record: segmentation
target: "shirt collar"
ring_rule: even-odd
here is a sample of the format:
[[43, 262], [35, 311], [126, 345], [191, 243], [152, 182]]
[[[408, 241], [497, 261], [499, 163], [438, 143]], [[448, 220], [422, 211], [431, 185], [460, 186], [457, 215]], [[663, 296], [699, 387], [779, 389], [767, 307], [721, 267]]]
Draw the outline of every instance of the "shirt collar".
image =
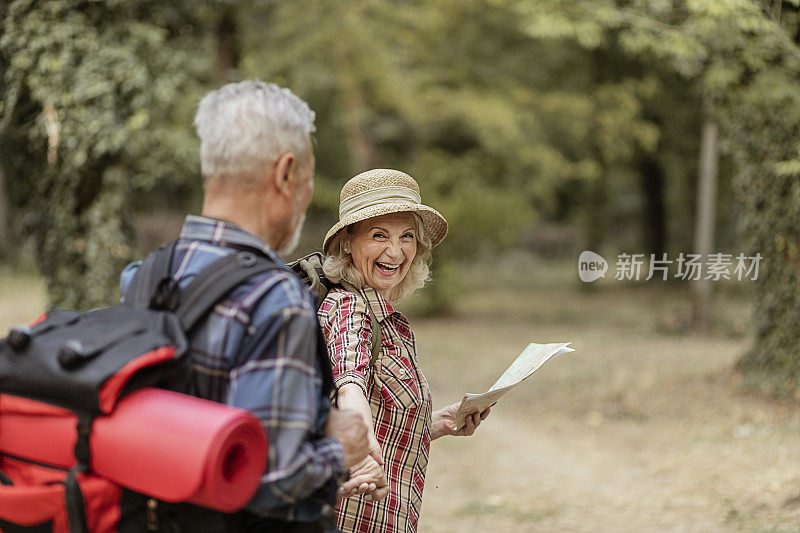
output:
[[278, 264], [282, 263], [271, 247], [255, 235], [244, 230], [230, 222], [218, 219], [196, 215], [187, 215], [180, 234], [181, 239], [206, 241], [222, 247], [244, 247], [253, 248], [263, 253]]
[[376, 318], [381, 322], [391, 315], [397, 312], [387, 300], [372, 287], [365, 285], [360, 290], [370, 306]]

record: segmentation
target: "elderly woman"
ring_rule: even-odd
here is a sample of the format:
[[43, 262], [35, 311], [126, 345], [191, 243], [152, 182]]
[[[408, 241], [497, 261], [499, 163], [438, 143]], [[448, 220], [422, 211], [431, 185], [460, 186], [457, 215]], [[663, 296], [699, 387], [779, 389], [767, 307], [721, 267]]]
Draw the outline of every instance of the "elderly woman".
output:
[[397, 170], [377, 169], [357, 175], [345, 184], [340, 195], [339, 221], [326, 235], [323, 246], [326, 256], [323, 266], [326, 277], [345, 288], [333, 288], [318, 311], [330, 355], [336, 386], [335, 401], [340, 408], [355, 409], [371, 422], [373, 455], [383, 458], [383, 465], [369, 457], [352, 474], [352, 480], [343, 487], [338, 510], [338, 525], [343, 531], [398, 532], [416, 532], [431, 440], [448, 435], [469, 436], [489, 412], [471, 414], [462, 428], [455, 428], [458, 402], [433, 412], [429, 387], [418, 362], [415, 339], [408, 320], [392, 306], [423, 286], [428, 277], [431, 249], [444, 240], [448, 227], [443, 216], [432, 208], [422, 204], [418, 184], [408, 175]]

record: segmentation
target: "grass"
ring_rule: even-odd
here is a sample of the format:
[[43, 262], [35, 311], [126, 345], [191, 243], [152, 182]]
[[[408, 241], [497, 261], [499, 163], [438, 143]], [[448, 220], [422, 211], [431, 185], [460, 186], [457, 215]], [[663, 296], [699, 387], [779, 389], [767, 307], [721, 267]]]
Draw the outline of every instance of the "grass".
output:
[[[577, 281], [574, 264], [541, 262], [525, 255], [466, 265], [462, 268], [465, 284], [450, 316], [424, 318], [412, 315], [421, 364], [430, 382], [436, 407], [459, 400], [464, 392], [483, 392], [529, 342], [573, 341], [576, 352], [550, 362], [500, 402], [473, 438], [445, 438], [433, 442], [420, 527], [421, 532], [672, 531], [725, 532], [800, 531], [800, 411], [795, 403], [771, 401], [744, 393], [738, 376], [731, 370], [735, 361], [750, 346], [748, 286], [716, 286], [716, 321], [711, 336], [696, 336], [689, 333], [691, 295], [687, 286], [665, 283], [626, 283], [603, 280], [588, 290]], [[33, 276], [0, 271], [0, 328], [27, 321], [44, 309], [44, 285]]]
[[5, 336], [5, 332], [11, 327], [31, 321], [42, 313], [46, 308], [46, 295], [45, 284], [35, 273], [14, 271], [0, 264], [0, 336]]

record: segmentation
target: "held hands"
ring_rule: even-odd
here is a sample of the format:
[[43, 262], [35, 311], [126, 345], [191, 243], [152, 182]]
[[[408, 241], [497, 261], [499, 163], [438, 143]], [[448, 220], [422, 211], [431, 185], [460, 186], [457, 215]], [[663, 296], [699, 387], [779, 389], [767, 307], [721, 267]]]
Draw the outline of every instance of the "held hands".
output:
[[368, 454], [362, 461], [350, 468], [352, 477], [341, 486], [338, 492], [339, 498], [347, 498], [357, 494], [366, 495], [365, 499], [369, 501], [381, 501], [389, 494], [389, 485], [383, 469], [384, 462], [381, 449], [373, 431], [368, 426]]
[[372, 428], [372, 418], [370, 406], [361, 388], [351, 383], [341, 386], [337, 393], [337, 404], [342, 410], [358, 414], [367, 432], [367, 454], [353, 465], [348, 467], [351, 471], [351, 478], [339, 489], [339, 498], [345, 498], [358, 494], [366, 494], [365, 499], [376, 501], [384, 499], [389, 494], [389, 485], [382, 467], [384, 463], [380, 446]]
[[384, 499], [389, 493], [389, 484], [382, 467], [372, 456], [367, 456], [364, 460], [354, 467], [351, 471], [351, 478], [341, 486], [338, 492], [338, 497], [344, 499], [359, 494], [367, 495], [364, 498], [369, 501], [379, 501]]
[[454, 436], [472, 436], [478, 426], [490, 413], [491, 407], [487, 408], [482, 412], [476, 412], [466, 417], [464, 426], [459, 429], [455, 429], [456, 425], [456, 415], [461, 402], [457, 402], [434, 412], [433, 415], [431, 438], [434, 439], [447, 435]]

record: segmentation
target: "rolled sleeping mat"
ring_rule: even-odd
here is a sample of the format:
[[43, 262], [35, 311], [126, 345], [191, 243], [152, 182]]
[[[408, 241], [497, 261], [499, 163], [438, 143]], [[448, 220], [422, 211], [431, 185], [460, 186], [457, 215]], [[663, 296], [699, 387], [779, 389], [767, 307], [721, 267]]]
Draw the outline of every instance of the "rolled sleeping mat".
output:
[[[253, 496], [266, 469], [268, 444], [260, 422], [248, 411], [162, 389], [147, 388], [132, 393], [121, 400], [111, 414], [94, 419], [90, 441], [92, 471], [126, 488], [169, 502], [187, 502], [225, 512], [241, 509]], [[77, 438], [77, 417], [70, 411], [35, 401], [8, 395], [0, 395], [0, 451], [13, 456], [65, 468], [75, 466], [74, 448]]]

